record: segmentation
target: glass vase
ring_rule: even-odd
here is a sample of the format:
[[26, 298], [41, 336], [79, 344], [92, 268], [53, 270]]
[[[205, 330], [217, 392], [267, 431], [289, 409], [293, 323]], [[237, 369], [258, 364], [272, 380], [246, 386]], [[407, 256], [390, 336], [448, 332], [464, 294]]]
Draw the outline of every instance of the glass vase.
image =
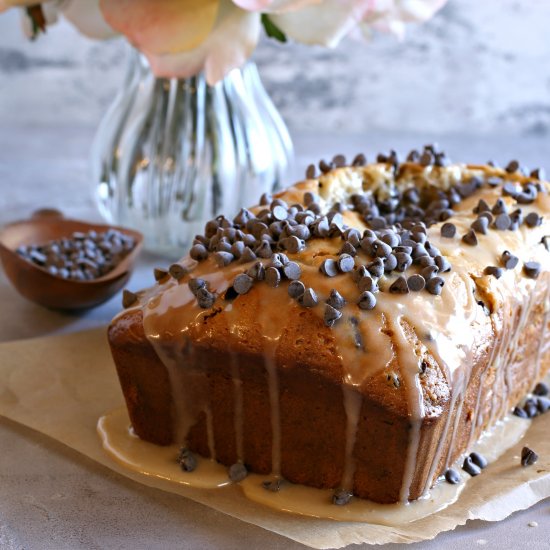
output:
[[224, 80], [213, 86], [208, 85], [203, 74], [183, 79], [155, 78], [144, 56], [133, 52], [123, 86], [101, 122], [92, 147], [92, 168], [96, 200], [103, 217], [111, 223], [134, 228], [144, 234], [146, 248], [175, 259], [185, 253], [195, 234], [202, 232], [205, 222], [221, 213], [231, 217], [241, 207], [257, 203], [262, 193], [276, 191], [283, 182], [292, 158], [292, 144], [287, 128], [263, 87], [254, 63], [249, 62], [241, 68], [231, 71]]

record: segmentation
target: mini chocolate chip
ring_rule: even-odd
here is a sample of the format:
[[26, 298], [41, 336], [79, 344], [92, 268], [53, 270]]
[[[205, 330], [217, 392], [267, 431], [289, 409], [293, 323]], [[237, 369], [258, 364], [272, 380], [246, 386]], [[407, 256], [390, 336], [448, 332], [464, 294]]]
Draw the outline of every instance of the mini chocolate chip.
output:
[[410, 255], [402, 252], [395, 253], [396, 263], [395, 269], [400, 272], [405, 272], [412, 264], [412, 259]]
[[373, 242], [372, 245], [372, 249], [376, 256], [382, 258], [389, 256], [392, 251], [392, 247], [384, 242], [380, 240]]
[[197, 460], [194, 454], [187, 449], [183, 448], [180, 451], [176, 460], [180, 466], [182, 470], [187, 472], [191, 472], [195, 470], [197, 466]]
[[509, 215], [505, 213], [500, 213], [502, 214], [497, 215], [493, 223], [493, 225], [496, 229], [501, 230], [507, 230], [510, 226], [512, 222], [512, 221]]
[[404, 276], [400, 276], [390, 285], [389, 290], [390, 293], [399, 294], [405, 294], [409, 292], [409, 287], [408, 289], [407, 281]]
[[512, 414], [520, 418], [525, 418], [525, 419], [529, 418], [529, 417], [526, 411], [522, 408], [515, 406], [517, 407], [514, 407]]
[[439, 271], [438, 267], [434, 265], [429, 265], [421, 269], [420, 275], [427, 281], [434, 277]]
[[538, 226], [542, 224], [542, 217], [538, 214], [535, 212], [530, 212], [525, 218], [525, 222], [530, 228]]
[[357, 304], [360, 309], [367, 310], [372, 310], [376, 305], [376, 298], [372, 292], [368, 291], [364, 291], [359, 297]]
[[440, 295], [442, 291], [442, 287], [444, 286], [444, 279], [440, 277], [436, 276], [427, 280], [426, 285], [426, 290], [430, 293], [434, 295]]
[[299, 265], [295, 262], [290, 261], [283, 268], [283, 272], [286, 277], [291, 280], [296, 280], [300, 278], [301, 274], [301, 269]]
[[478, 243], [477, 237], [475, 232], [472, 228], [462, 237], [462, 241], [467, 244], [471, 246], [476, 246]]
[[460, 483], [461, 479], [460, 474], [453, 469], [448, 469], [445, 473], [445, 479], [448, 483], [452, 484], [456, 484]]
[[203, 287], [198, 290], [195, 295], [196, 296], [198, 305], [203, 309], [207, 309], [212, 307], [216, 299], [216, 295], [207, 290], [206, 287]]
[[134, 293], [124, 288], [123, 292], [122, 301], [122, 305], [125, 309], [130, 307], [135, 304], [138, 300], [138, 296]]
[[521, 465], [525, 467], [532, 465], [536, 463], [539, 457], [537, 453], [531, 449], [525, 446], [522, 450], [521, 455]]
[[338, 265], [334, 259], [325, 259], [320, 266], [319, 270], [327, 277], [335, 277], [338, 273]]
[[350, 242], [346, 241], [342, 247], [339, 252], [340, 256], [342, 254], [346, 254], [355, 257], [357, 253], [356, 249]]
[[233, 285], [234, 290], [240, 295], [247, 294], [253, 285], [254, 279], [248, 275], [243, 273], [244, 274], [237, 275], [234, 280]]
[[493, 275], [497, 280], [501, 277], [503, 273], [503, 269], [499, 267], [493, 266], [487, 266], [484, 270], [484, 274], [487, 275]]
[[288, 217], [288, 213], [287, 209], [282, 206], [278, 205], [276, 205], [272, 210], [272, 214], [274, 219], [280, 221], [286, 220]]
[[507, 165], [505, 169], [507, 173], [514, 173], [518, 171], [520, 166], [518, 161], [516, 160], [511, 160]]
[[240, 258], [240, 262], [243, 263], [247, 263], [253, 261], [257, 259], [257, 257], [253, 250], [247, 246], [243, 251]]
[[178, 281], [185, 277], [185, 276], [188, 272], [188, 270], [183, 266], [179, 264], [175, 263], [170, 266], [168, 271], [171, 276]]
[[426, 284], [426, 282], [423, 276], [419, 274], [414, 274], [407, 279], [407, 284], [410, 290], [413, 291], [419, 291], [423, 290]]
[[188, 285], [192, 293], [196, 296], [198, 291], [202, 288], [206, 286], [206, 281], [200, 278], [192, 278], [188, 281]]
[[300, 281], [294, 280], [289, 284], [288, 289], [288, 293], [291, 298], [296, 299], [297, 299], [304, 294], [305, 290], [305, 285]]
[[228, 476], [231, 481], [236, 483], [241, 481], [247, 477], [248, 471], [246, 467], [241, 462], [237, 462], [230, 466], [228, 470]]
[[348, 254], [343, 254], [337, 259], [337, 264], [338, 268], [341, 272], [346, 273], [353, 271], [355, 264], [354, 258]]
[[360, 153], [361, 154], [356, 155], [352, 162], [352, 166], [364, 166], [367, 162], [367, 160], [364, 154]]
[[367, 269], [371, 276], [379, 278], [380, 277], [384, 274], [384, 264], [383, 262], [379, 257], [372, 262], [367, 265]]
[[535, 401], [532, 399], [530, 399], [525, 402], [523, 409], [528, 417], [532, 418], [536, 417], [539, 413], [539, 411]]
[[546, 413], [550, 408], [550, 399], [541, 396], [536, 398], [536, 404], [538, 411], [542, 414]]
[[548, 385], [542, 382], [539, 382], [535, 387], [533, 391], [533, 394], [539, 396], [547, 396], [549, 393], [549, 389]]
[[269, 205], [272, 201], [272, 195], [266, 192], [267, 193], [263, 193], [260, 198], [260, 203], [258, 203], [262, 206], [265, 206]]
[[471, 228], [477, 232], [483, 234], [487, 234], [488, 231], [489, 221], [486, 216], [482, 216], [478, 218], [471, 224]]
[[262, 483], [262, 487], [267, 490], [271, 492], [279, 492], [281, 488], [282, 483], [282, 479], [278, 479], [274, 480], [264, 480]]
[[451, 271], [452, 267], [450, 263], [444, 256], [439, 255], [434, 257], [435, 264], [438, 268], [440, 273], [443, 273]]
[[329, 297], [326, 301], [326, 303], [336, 309], [341, 309], [345, 306], [346, 302], [346, 301], [336, 289], [332, 289], [330, 293]]
[[257, 262], [247, 270], [246, 273], [248, 276], [256, 280], [260, 281], [265, 279], [265, 269], [262, 263], [261, 262]]
[[318, 299], [316, 293], [312, 288], [308, 287], [301, 296], [298, 300], [300, 304], [304, 307], [309, 308], [315, 307], [318, 303]]
[[166, 270], [158, 268], [154, 268], [154, 279], [158, 282], [162, 281], [164, 279], [168, 276], [168, 272]]
[[220, 252], [215, 252], [213, 256], [214, 260], [218, 267], [223, 267], [229, 265], [234, 259], [234, 257], [232, 253], [226, 252], [218, 251]]
[[368, 222], [370, 226], [373, 230], [380, 230], [386, 228], [387, 224], [385, 217], [377, 216], [375, 217], [374, 217], [370, 220]]
[[255, 252], [256, 256], [257, 256], [264, 259], [270, 259], [273, 254], [271, 247], [268, 241], [266, 240], [262, 240], [260, 245], [256, 248]]
[[514, 269], [517, 265], [519, 261], [519, 259], [508, 251], [507, 250], [502, 253], [501, 260], [502, 265], [507, 269]]
[[[389, 273], [398, 267], [398, 262], [397, 257], [393, 254], [391, 254], [385, 258], [383, 258], [384, 268], [384, 272]], [[412, 264], [412, 259], [411, 262]]]
[[431, 152], [427, 150], [425, 150], [420, 156], [418, 163], [423, 166], [428, 166], [432, 164], [433, 164], [434, 158]]
[[502, 198], [498, 198], [495, 203], [492, 209], [492, 214], [497, 215], [507, 213], [507, 207], [505, 202]]
[[479, 475], [481, 472], [481, 468], [476, 464], [474, 462], [471, 457], [472, 456], [467, 456], [469, 457], [466, 457], [463, 463], [462, 469], [468, 473], [469, 475], [473, 477]]
[[481, 469], [483, 469], [487, 467], [488, 463], [484, 456], [476, 452], [472, 452], [469, 456], [474, 464], [480, 468]]
[[424, 268], [428, 266], [434, 266], [435, 264], [435, 259], [430, 256], [421, 256], [416, 263], [421, 267]]
[[274, 267], [269, 267], [265, 269], [265, 280], [268, 285], [272, 287], [278, 287], [282, 278], [278, 269]]
[[360, 292], [369, 291], [374, 293], [378, 292], [379, 288], [377, 284], [369, 275], [366, 275], [357, 282], [358, 288]]
[[200, 244], [195, 244], [191, 249], [189, 253], [191, 258], [195, 260], [200, 261], [205, 260], [208, 256], [208, 251], [204, 245]]
[[502, 186], [502, 191], [503, 195], [508, 196], [515, 198], [519, 193], [518, 189], [515, 183], [511, 182], [507, 182]]
[[314, 164], [310, 164], [307, 168], [305, 173], [306, 179], [314, 179], [316, 174], [316, 168]]
[[541, 264], [537, 262], [533, 261], [529, 261], [531, 262], [525, 262], [523, 268], [523, 270], [525, 274], [528, 278], [537, 279], [540, 274], [541, 270]]
[[342, 317], [342, 313], [337, 309], [328, 304], [329, 303], [325, 304], [324, 317], [324, 322], [326, 326], [331, 327]]
[[337, 489], [334, 493], [332, 497], [332, 504], [339, 506], [347, 505], [351, 500], [352, 496], [351, 492], [344, 489]]
[[457, 230], [455, 225], [453, 223], [447, 222], [448, 223], [444, 223], [441, 227], [441, 233], [442, 237], [447, 238], [453, 238], [456, 234]]

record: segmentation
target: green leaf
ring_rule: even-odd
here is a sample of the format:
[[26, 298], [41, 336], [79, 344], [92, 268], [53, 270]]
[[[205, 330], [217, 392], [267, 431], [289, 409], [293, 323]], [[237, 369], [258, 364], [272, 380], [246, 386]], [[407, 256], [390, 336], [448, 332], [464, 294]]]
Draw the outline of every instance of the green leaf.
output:
[[261, 21], [267, 35], [268, 36], [283, 43], [287, 42], [287, 37], [275, 23], [271, 20], [267, 14], [261, 14]]

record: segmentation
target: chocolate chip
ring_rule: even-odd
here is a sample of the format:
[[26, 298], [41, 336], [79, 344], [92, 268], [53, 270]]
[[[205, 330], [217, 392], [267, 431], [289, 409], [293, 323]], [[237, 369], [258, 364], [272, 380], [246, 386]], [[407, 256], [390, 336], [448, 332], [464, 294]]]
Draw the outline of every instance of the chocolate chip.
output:
[[194, 454], [187, 449], [183, 448], [180, 451], [176, 460], [180, 466], [182, 470], [187, 472], [191, 472], [195, 470], [197, 466], [197, 460]]
[[414, 274], [407, 279], [407, 283], [408, 287], [411, 291], [419, 291], [423, 290], [426, 284], [426, 282], [423, 276], [419, 274]]
[[122, 301], [122, 305], [125, 309], [130, 307], [134, 305], [138, 300], [138, 296], [134, 293], [124, 288], [123, 292]]
[[504, 251], [501, 257], [501, 262], [503, 266], [507, 269], [514, 269], [517, 265], [519, 261], [519, 259], [508, 251], [506, 251], [508, 250]]
[[299, 265], [295, 262], [288, 262], [283, 268], [283, 272], [287, 279], [296, 280], [300, 278], [301, 274], [301, 269]]
[[369, 291], [374, 293], [379, 291], [377, 283], [368, 275], [366, 275], [357, 282], [358, 288], [360, 292]]
[[247, 263], [253, 261], [257, 259], [257, 257], [253, 250], [246, 246], [242, 253], [240, 259], [240, 263]]
[[528, 417], [532, 418], [536, 417], [539, 413], [539, 411], [536, 402], [532, 399], [528, 399], [525, 403], [523, 409]]
[[278, 479], [274, 480], [264, 480], [262, 483], [262, 487], [267, 490], [271, 492], [279, 492], [281, 488], [282, 483], [282, 479]]
[[537, 262], [533, 261], [529, 261], [531, 262], [525, 262], [523, 267], [523, 271], [528, 278], [537, 279], [540, 274], [541, 270], [541, 264]]
[[434, 295], [440, 295], [442, 291], [442, 287], [444, 286], [444, 280], [440, 277], [436, 276], [429, 279], [426, 283], [426, 290], [430, 293]]
[[218, 251], [220, 252], [215, 252], [213, 256], [214, 260], [218, 267], [223, 267], [229, 265], [234, 259], [234, 255], [228, 252], [224, 252]]
[[268, 285], [272, 287], [278, 287], [280, 283], [281, 279], [281, 275], [278, 269], [274, 267], [268, 267], [265, 271], [265, 280]]
[[398, 262], [397, 257], [393, 254], [391, 254], [385, 258], [383, 258], [384, 268], [385, 273], [390, 273], [398, 267]]
[[530, 228], [538, 226], [542, 224], [542, 217], [538, 214], [535, 212], [530, 212], [525, 218], [525, 222]]
[[455, 225], [453, 223], [447, 222], [448, 223], [444, 223], [441, 227], [441, 236], [445, 238], [453, 238], [456, 234], [457, 230]]
[[402, 252], [395, 253], [396, 263], [395, 269], [400, 272], [405, 272], [412, 264], [412, 259], [410, 255]]
[[427, 281], [431, 279], [439, 272], [439, 268], [437, 266], [433, 265], [429, 265], [421, 269], [420, 275]]
[[545, 397], [541, 396], [536, 398], [536, 404], [538, 411], [542, 414], [546, 413], [550, 408], [550, 399], [549, 399]]
[[185, 276], [188, 272], [186, 268], [181, 265], [176, 263], [177, 264], [172, 264], [169, 268], [169, 273], [174, 279], [178, 281], [185, 277]]
[[309, 308], [315, 307], [318, 303], [318, 299], [316, 293], [312, 288], [308, 287], [304, 292], [302, 296], [298, 299], [299, 303], [304, 307]]
[[200, 278], [191, 278], [188, 283], [188, 285], [192, 293], [196, 296], [198, 291], [206, 286], [206, 281]]
[[512, 414], [520, 418], [525, 418], [525, 419], [529, 418], [529, 416], [526, 411], [522, 408], [516, 406], [513, 410]]
[[326, 259], [321, 264], [319, 269], [325, 276], [330, 277], [335, 277], [338, 273], [338, 265], [334, 259]]
[[342, 313], [337, 309], [328, 304], [329, 303], [325, 304], [324, 317], [324, 322], [326, 326], [331, 327], [342, 317]]
[[332, 289], [330, 293], [329, 297], [326, 301], [326, 303], [336, 309], [341, 309], [345, 306], [346, 302], [346, 301], [336, 289]]
[[356, 249], [349, 241], [345, 242], [341, 249], [340, 248], [339, 254], [346, 254], [355, 257], [357, 253]]
[[353, 271], [355, 264], [354, 258], [348, 254], [342, 254], [337, 261], [337, 266], [339, 270], [343, 273], [347, 273]]
[[472, 228], [462, 237], [462, 241], [467, 244], [471, 246], [476, 246], [478, 243], [477, 237], [475, 232]]
[[389, 287], [389, 292], [395, 294], [405, 294], [409, 292], [409, 289], [407, 284], [407, 280], [403, 276], [399, 276]]
[[261, 262], [257, 262], [247, 270], [246, 273], [248, 276], [256, 280], [261, 281], [265, 279], [265, 269], [262, 263]]
[[168, 276], [168, 272], [166, 270], [158, 268], [155, 268], [153, 274], [154, 272], [154, 279], [158, 282], [162, 281], [164, 279]]
[[549, 389], [548, 385], [542, 382], [539, 382], [535, 387], [533, 391], [533, 394], [539, 396], [545, 396], [549, 394]]
[[190, 250], [189, 254], [192, 259], [199, 261], [205, 260], [208, 256], [208, 251], [204, 245], [200, 244], [195, 244]]
[[352, 492], [342, 489], [337, 489], [334, 493], [332, 499], [332, 504], [339, 506], [347, 505], [351, 500], [352, 496]]
[[522, 450], [521, 455], [521, 465], [525, 467], [532, 465], [536, 463], [539, 457], [537, 453], [531, 449], [525, 446]]
[[367, 162], [367, 160], [364, 154], [360, 153], [361, 154], [356, 155], [352, 162], [352, 166], [364, 166]]
[[434, 257], [435, 264], [438, 268], [440, 273], [443, 273], [451, 271], [452, 267], [449, 261], [443, 256], [439, 255]]
[[256, 256], [257, 256], [264, 259], [270, 259], [273, 254], [271, 247], [268, 241], [266, 240], [262, 240], [260, 245], [256, 248], [255, 252]]
[[314, 179], [316, 174], [316, 168], [314, 164], [310, 164], [307, 168], [305, 173], [306, 179]]
[[367, 269], [371, 276], [379, 278], [380, 276], [381, 278], [384, 273], [384, 265], [383, 261], [379, 258], [367, 265]]
[[460, 474], [453, 469], [448, 469], [445, 473], [445, 479], [448, 483], [452, 484], [456, 484], [460, 483], [461, 479]]
[[370, 220], [368, 222], [370, 226], [373, 230], [380, 230], [386, 228], [387, 224], [385, 217], [377, 216], [375, 217], [374, 217]]
[[365, 310], [372, 310], [376, 305], [377, 300], [373, 293], [369, 291], [365, 291], [361, 293], [361, 294], [357, 303], [359, 308]]
[[236, 292], [240, 295], [247, 294], [252, 287], [254, 280], [253, 278], [246, 274], [241, 274], [236, 276], [233, 283], [233, 287]]
[[236, 483], [241, 481], [247, 477], [248, 471], [246, 467], [241, 462], [237, 462], [230, 466], [228, 470], [228, 476], [231, 481]]
[[507, 182], [502, 186], [502, 191], [503, 195], [508, 196], [515, 198], [519, 193], [518, 189], [515, 183], [511, 182]]
[[512, 221], [509, 215], [505, 213], [504, 213], [497, 215], [493, 223], [493, 226], [498, 230], [505, 230], [509, 229], [512, 222]]
[[305, 285], [300, 281], [295, 280], [290, 283], [288, 287], [288, 293], [291, 298], [296, 299], [297, 299], [304, 294], [305, 290]]
[[471, 224], [471, 228], [477, 232], [483, 234], [487, 234], [488, 231], [489, 221], [486, 216], [482, 216], [478, 218]]
[[483, 469], [487, 467], [488, 463], [486, 459], [480, 454], [476, 452], [472, 452], [469, 456], [473, 463], [481, 469]]
[[487, 266], [484, 270], [484, 274], [487, 275], [491, 275], [498, 279], [502, 276], [503, 273], [503, 269], [499, 267], [493, 266]]
[[507, 165], [505, 169], [507, 173], [514, 173], [518, 171], [520, 166], [518, 161], [516, 160], [511, 160]]
[[199, 306], [204, 309], [207, 309], [213, 306], [216, 298], [216, 295], [207, 290], [205, 287], [199, 289], [196, 293], [197, 302]]
[[481, 469], [478, 465], [474, 463], [470, 455], [466, 457], [463, 463], [462, 469], [468, 473], [469, 475], [473, 477], [478, 475], [481, 473]]

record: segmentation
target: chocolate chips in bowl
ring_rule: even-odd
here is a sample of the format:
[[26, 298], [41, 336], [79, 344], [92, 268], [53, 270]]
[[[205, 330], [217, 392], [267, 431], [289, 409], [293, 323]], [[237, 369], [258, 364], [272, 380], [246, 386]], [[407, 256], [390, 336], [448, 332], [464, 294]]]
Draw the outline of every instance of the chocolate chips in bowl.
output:
[[70, 310], [87, 309], [100, 304], [114, 295], [126, 284], [135, 261], [141, 249], [143, 237], [140, 233], [124, 228], [67, 219], [59, 212], [48, 210], [37, 212], [31, 219], [9, 224], [0, 231], [0, 257], [7, 276], [19, 293], [28, 299], [49, 308]]

